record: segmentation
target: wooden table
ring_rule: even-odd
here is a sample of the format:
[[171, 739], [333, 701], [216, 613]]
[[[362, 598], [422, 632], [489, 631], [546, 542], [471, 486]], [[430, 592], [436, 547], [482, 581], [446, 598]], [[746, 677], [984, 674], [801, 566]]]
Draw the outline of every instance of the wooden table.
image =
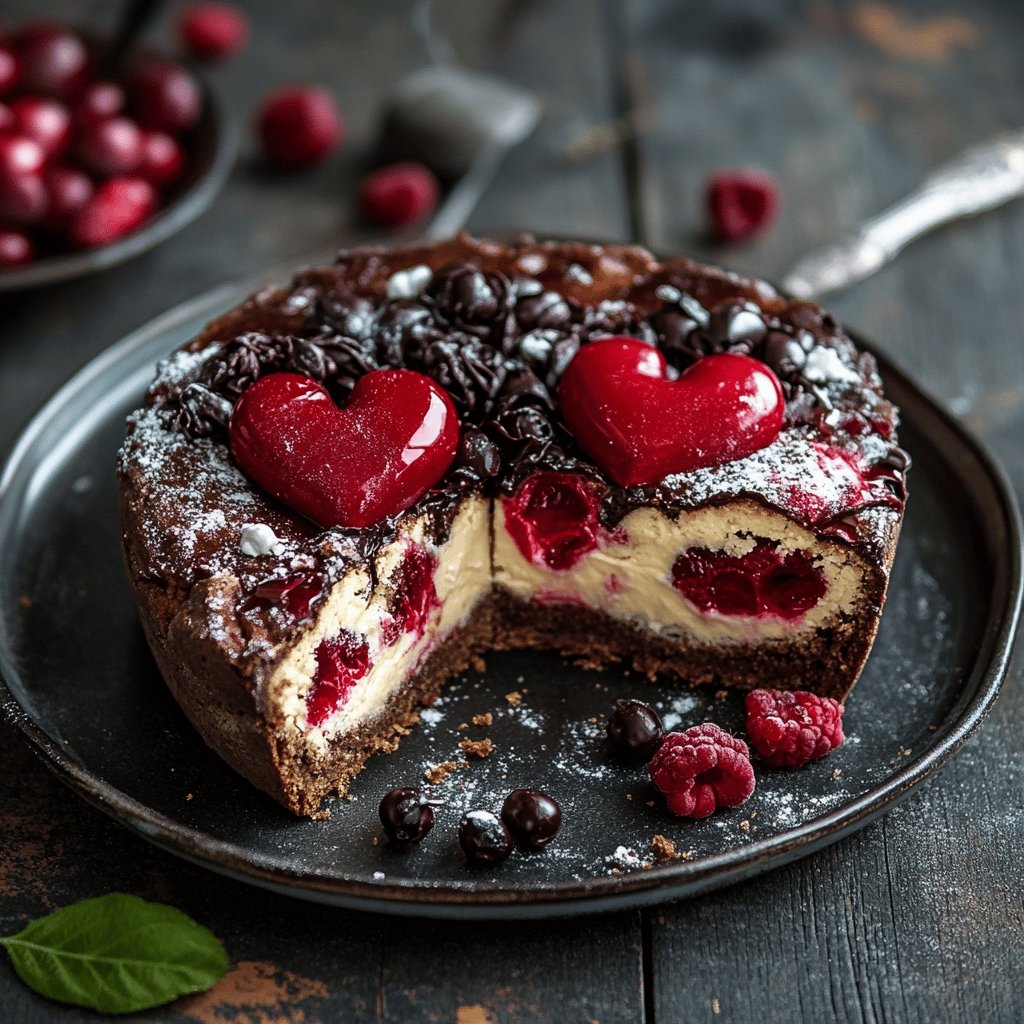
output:
[[[526, 924], [437, 924], [358, 915], [295, 902], [213, 876], [153, 849], [69, 794], [8, 730], [0, 731], [0, 933], [75, 899], [123, 889], [182, 907], [222, 936], [235, 966], [214, 992], [135, 1019], [211, 1023], [602, 1021], [1019, 1021], [1024, 1018], [1024, 779], [1020, 750], [1024, 674], [1019, 657], [1004, 695], [983, 731], [943, 773], [880, 821], [829, 849], [749, 883], [691, 902], [579, 921]], [[527, 84], [542, 93], [544, 125], [510, 160], [471, 222], [480, 233], [510, 227], [639, 241], [778, 276], [808, 247], [833, 238], [905, 192], [934, 164], [974, 140], [1024, 121], [1023, 10], [1017, 2], [735, 0], [727, 4], [548, 0], [509, 7], [450, 0], [439, 7], [467, 62]], [[247, 54], [215, 74], [235, 111], [244, 118], [271, 83], [314, 79], [335, 88], [348, 118], [345, 153], [324, 168], [294, 178], [270, 175], [246, 152], [216, 209], [159, 249], [126, 267], [57, 288], [0, 299], [0, 448], [50, 391], [98, 351], [162, 310], [219, 282], [350, 243], [352, 191], [387, 83], [424, 60], [402, 3], [247, 0], [256, 28]], [[1024, 487], [1024, 202], [915, 244], [893, 267], [831, 302], [836, 312], [874, 338], [975, 427]], [[749, 163], [770, 168], [784, 184], [785, 207], [777, 225], [757, 243], [724, 251], [705, 241], [700, 208], [701, 184], [712, 167]], [[48, 1004], [21, 986], [6, 963], [0, 964], [0, 1021], [93, 1021], [94, 1015]], [[114, 4], [7, 1], [4, 15], [51, 13], [97, 24]], [[579, 164], [566, 159], [568, 146], [595, 127], [613, 123], [635, 128]]]

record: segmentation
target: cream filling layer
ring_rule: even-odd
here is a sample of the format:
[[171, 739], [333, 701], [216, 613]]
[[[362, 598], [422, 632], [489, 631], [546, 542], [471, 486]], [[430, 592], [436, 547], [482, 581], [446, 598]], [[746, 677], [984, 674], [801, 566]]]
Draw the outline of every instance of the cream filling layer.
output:
[[757, 537], [777, 541], [780, 554], [796, 551], [821, 552], [822, 544], [814, 534], [780, 515], [752, 503], [740, 502], [688, 511], [673, 519], [652, 508], [637, 509], [623, 518], [613, 538], [603, 538], [596, 549], [586, 554], [568, 571], [555, 571], [525, 558], [505, 527], [504, 501], [495, 503], [494, 544], [494, 582], [522, 600], [581, 604], [659, 635], [718, 643], [737, 643], [768, 639], [782, 639], [822, 625], [838, 613], [854, 609], [863, 587], [863, 572], [852, 552], [836, 544], [815, 557], [815, 565], [823, 571], [829, 588], [823, 598], [796, 622], [773, 616], [733, 616], [701, 612], [673, 586], [671, 573], [674, 560], [688, 547], [705, 547], [732, 555], [744, 555], [756, 547]]
[[[438, 547], [425, 542], [425, 517], [412, 522], [397, 540], [379, 553], [376, 564], [378, 584], [371, 592], [369, 573], [362, 569], [351, 572], [335, 585], [322, 607], [314, 625], [304, 633], [269, 677], [268, 700], [282, 712], [285, 730], [301, 730], [314, 746], [324, 747], [331, 736], [350, 731], [380, 714], [394, 693], [435, 645], [468, 621], [477, 603], [491, 589], [489, 503], [478, 498], [468, 501], [456, 516], [448, 542]], [[306, 701], [316, 670], [316, 651], [321, 641], [335, 636], [344, 630], [353, 633], [369, 645], [370, 670], [355, 684], [345, 705], [321, 727], [309, 727], [306, 718]], [[434, 580], [439, 603], [427, 620], [421, 636], [407, 632], [387, 647], [382, 640], [382, 626], [389, 616], [387, 600], [390, 583], [410, 545], [422, 545], [438, 559]]]

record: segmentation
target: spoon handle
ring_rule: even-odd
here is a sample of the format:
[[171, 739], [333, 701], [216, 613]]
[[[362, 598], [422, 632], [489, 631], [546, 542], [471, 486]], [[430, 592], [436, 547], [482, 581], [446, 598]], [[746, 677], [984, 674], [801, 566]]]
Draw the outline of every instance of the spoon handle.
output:
[[103, 74], [109, 76], [115, 74], [120, 68], [139, 35], [156, 14], [162, 5], [162, 0], [126, 0], [121, 9], [117, 26], [113, 34], [110, 45], [103, 58]]
[[988, 210], [1024, 194], [1024, 129], [1017, 129], [970, 148], [934, 172], [912, 193], [863, 225], [858, 231], [839, 243], [814, 252], [797, 263], [782, 282], [783, 289], [797, 298], [813, 298], [844, 287], [866, 278], [888, 263], [909, 243], [943, 224]]

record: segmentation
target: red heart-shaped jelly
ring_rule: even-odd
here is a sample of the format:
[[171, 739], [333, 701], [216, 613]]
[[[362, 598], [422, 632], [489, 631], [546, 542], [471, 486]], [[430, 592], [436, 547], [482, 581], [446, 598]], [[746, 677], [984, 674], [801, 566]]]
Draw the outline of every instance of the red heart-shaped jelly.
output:
[[245, 473], [279, 500], [322, 526], [364, 527], [409, 507], [443, 476], [455, 456], [458, 442], [458, 416], [446, 392], [430, 379], [411, 370], [375, 370], [359, 379], [344, 406], [336, 406], [326, 389], [310, 378], [292, 373], [275, 373], [260, 378], [241, 395], [232, 411], [229, 427], [231, 451]]
[[668, 379], [667, 363], [659, 350], [634, 338], [614, 337], [583, 345], [563, 374], [557, 390], [562, 414], [582, 448], [622, 487], [654, 483], [671, 474], [686, 472], [742, 458], [772, 443], [783, 425], [784, 399], [779, 381], [767, 365], [746, 356], [726, 353], [704, 356], [674, 380]]

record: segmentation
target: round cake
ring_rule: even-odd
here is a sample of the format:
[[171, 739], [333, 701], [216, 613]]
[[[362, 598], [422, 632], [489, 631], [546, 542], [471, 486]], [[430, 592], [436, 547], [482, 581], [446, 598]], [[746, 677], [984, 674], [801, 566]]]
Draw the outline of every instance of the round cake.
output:
[[287, 286], [257, 292], [160, 365], [143, 407], [131, 415], [119, 462], [125, 556], [150, 646], [170, 689], [206, 742], [241, 774], [297, 814], [317, 815], [326, 796], [343, 792], [371, 754], [393, 750], [448, 679], [496, 650], [547, 647], [596, 667], [620, 661], [661, 680], [744, 689], [771, 687], [845, 699], [861, 671], [877, 630], [903, 512], [908, 457], [896, 444], [897, 411], [884, 397], [875, 365], [816, 304], [786, 300], [766, 284], [682, 259], [661, 261], [641, 247], [522, 240], [509, 246], [462, 236], [430, 246], [343, 251], [332, 266], [301, 270]]

